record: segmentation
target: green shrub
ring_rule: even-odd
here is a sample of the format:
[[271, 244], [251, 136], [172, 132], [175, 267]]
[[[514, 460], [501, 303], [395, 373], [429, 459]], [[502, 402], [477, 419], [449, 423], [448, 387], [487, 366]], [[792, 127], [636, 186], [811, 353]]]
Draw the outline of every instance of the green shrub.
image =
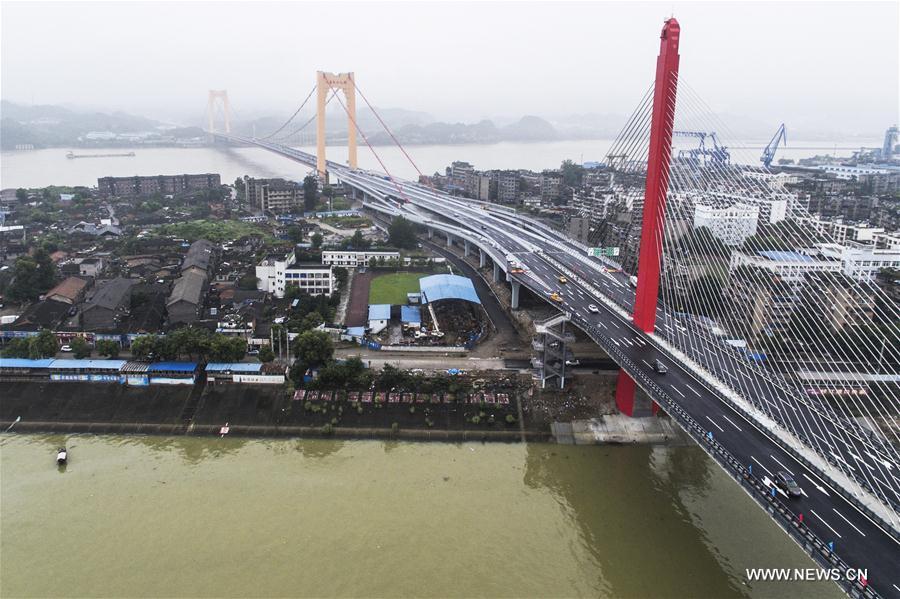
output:
[[479, 424], [481, 419], [478, 415], [471, 417], [470, 422], [473, 424]]
[[409, 411], [410, 414], [415, 414], [416, 410], [415, 406], [410, 406]]
[[331, 423], [327, 423], [321, 427], [321, 431], [323, 435], [329, 435], [333, 434], [333, 426]]
[[398, 422], [393, 422], [391, 425], [391, 429], [392, 433], [396, 433], [399, 431], [400, 427]]
[[506, 423], [508, 424], [512, 424], [516, 423], [517, 419], [514, 415], [510, 414], [507, 414], [505, 418]]

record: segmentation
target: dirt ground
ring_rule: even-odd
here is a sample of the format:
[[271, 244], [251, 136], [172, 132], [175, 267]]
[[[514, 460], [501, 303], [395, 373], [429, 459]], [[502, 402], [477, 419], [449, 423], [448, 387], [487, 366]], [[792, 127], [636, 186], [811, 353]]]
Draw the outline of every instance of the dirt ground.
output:
[[569, 379], [565, 390], [549, 386], [543, 389], [536, 385], [529, 390], [522, 398], [522, 404], [526, 425], [529, 429], [538, 430], [548, 426], [554, 421], [567, 422], [578, 419], [586, 419], [615, 413], [615, 389], [617, 374], [602, 374], [596, 375], [580, 374]]
[[368, 304], [370, 285], [374, 274], [370, 271], [363, 273], [356, 273], [353, 278], [350, 293], [350, 299], [344, 323], [347, 327], [354, 326], [364, 326], [367, 324], [368, 310]]

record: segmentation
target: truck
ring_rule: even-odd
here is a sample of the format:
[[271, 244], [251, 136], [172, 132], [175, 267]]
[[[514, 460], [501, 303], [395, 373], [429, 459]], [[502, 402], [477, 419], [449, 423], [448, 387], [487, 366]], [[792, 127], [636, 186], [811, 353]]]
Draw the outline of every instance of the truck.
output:
[[629, 282], [632, 287], [636, 288], [637, 286], [638, 281], [637, 276], [633, 275], [629, 277]]

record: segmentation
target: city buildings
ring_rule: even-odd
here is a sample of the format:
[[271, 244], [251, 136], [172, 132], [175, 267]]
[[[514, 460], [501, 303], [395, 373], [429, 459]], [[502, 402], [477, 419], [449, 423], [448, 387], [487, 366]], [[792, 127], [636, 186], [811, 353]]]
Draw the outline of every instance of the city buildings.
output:
[[286, 213], [303, 212], [304, 206], [304, 195], [302, 185], [294, 182], [278, 178], [270, 179], [256, 179], [245, 176], [244, 180], [245, 196], [249, 204], [260, 211], [274, 213]]
[[335, 289], [335, 281], [332, 264], [297, 263], [295, 253], [291, 252], [283, 257], [272, 255], [265, 258], [256, 266], [257, 288], [262, 291], [273, 294], [276, 298], [283, 298], [290, 287], [295, 287], [311, 295], [332, 294]]
[[168, 195], [207, 189], [212, 189], [221, 187], [220, 174], [201, 174], [166, 175], [122, 177], [104, 177], [98, 179], [98, 191], [101, 196], [117, 196], [121, 197], [150, 195], [156, 193]]
[[706, 227], [717, 239], [730, 246], [739, 246], [749, 237], [756, 234], [759, 215], [759, 206], [750, 206], [742, 204], [735, 204], [729, 207], [717, 208], [699, 204], [694, 206], [693, 224], [694, 228]]
[[759, 251], [753, 254], [737, 251], [731, 254], [730, 269], [731, 273], [740, 267], [747, 266], [755, 268], [773, 275], [786, 282], [795, 283], [800, 283], [807, 274], [817, 272], [841, 272], [841, 261], [833, 257], [815, 257], [799, 251]]
[[399, 260], [400, 254], [398, 251], [361, 250], [360, 251], [348, 250], [324, 250], [322, 253], [322, 264], [353, 268], [360, 266], [367, 266], [373, 258], [377, 260]]
[[132, 287], [137, 283], [137, 280], [120, 277], [103, 282], [98, 285], [85, 303], [81, 311], [81, 323], [84, 331], [112, 331], [117, 330], [121, 322], [129, 314]]

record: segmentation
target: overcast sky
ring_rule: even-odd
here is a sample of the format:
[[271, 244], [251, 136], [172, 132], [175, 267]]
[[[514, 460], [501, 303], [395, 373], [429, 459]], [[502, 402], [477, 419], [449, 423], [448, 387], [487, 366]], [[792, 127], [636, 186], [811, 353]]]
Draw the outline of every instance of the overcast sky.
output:
[[485, 117], [629, 112], [652, 80], [662, 21], [674, 13], [682, 28], [681, 56], [682, 78], [717, 111], [774, 124], [786, 121], [792, 129], [817, 129], [879, 135], [900, 113], [898, 43], [899, 2], [618, 3], [614, 2], [541, 3], [383, 2], [350, 3], [180, 2], [3, 2], [2, 7], [2, 97], [14, 101], [119, 109], [158, 118], [183, 118], [204, 110], [208, 88], [226, 88], [240, 116], [269, 112], [280, 116], [299, 104], [315, 82], [315, 70], [355, 71], [359, 87], [376, 106], [425, 111], [442, 120], [474, 120]]

